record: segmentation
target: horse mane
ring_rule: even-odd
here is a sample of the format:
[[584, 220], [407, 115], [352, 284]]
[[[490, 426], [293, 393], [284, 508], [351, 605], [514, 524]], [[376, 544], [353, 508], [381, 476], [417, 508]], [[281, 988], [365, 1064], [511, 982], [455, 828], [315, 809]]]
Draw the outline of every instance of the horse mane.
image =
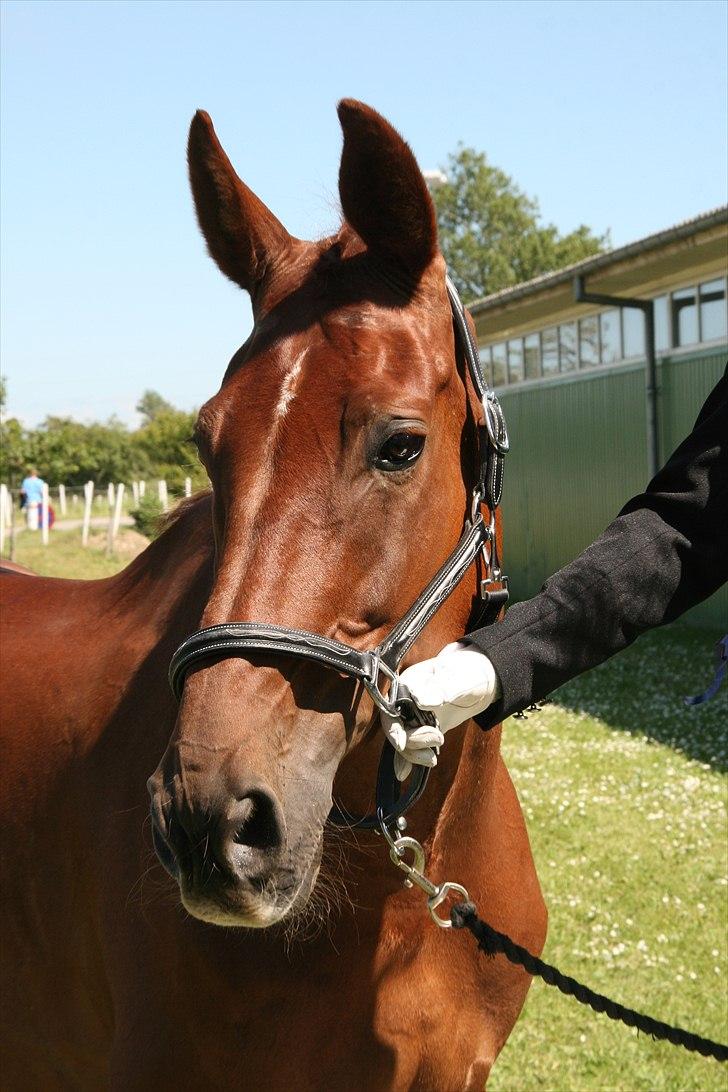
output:
[[130, 590], [139, 583], [167, 572], [168, 583], [173, 584], [177, 575], [176, 568], [169, 569], [170, 559], [174, 558], [176, 567], [197, 557], [202, 564], [205, 558], [211, 559], [214, 551], [211, 509], [212, 490], [203, 490], [182, 501], [171, 511], [159, 519], [159, 533], [149, 545], [121, 571], [107, 579], [118, 584], [121, 589]]
[[212, 488], [207, 488], [196, 492], [190, 496], [184, 498], [172, 509], [160, 516], [158, 520], [158, 538], [173, 528], [179, 520], [187, 516], [190, 511], [202, 505], [208, 499], [212, 499]]

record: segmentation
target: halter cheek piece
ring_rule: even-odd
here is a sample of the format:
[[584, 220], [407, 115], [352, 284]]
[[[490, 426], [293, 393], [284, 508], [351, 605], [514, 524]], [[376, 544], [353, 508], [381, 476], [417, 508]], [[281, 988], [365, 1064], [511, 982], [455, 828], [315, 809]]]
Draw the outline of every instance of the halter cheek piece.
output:
[[[507, 430], [500, 403], [486, 383], [479, 365], [477, 349], [466, 320], [463, 306], [449, 276], [446, 285], [453, 316], [456, 341], [464, 355], [471, 382], [483, 406], [484, 424], [478, 427], [478, 477], [473, 492], [470, 516], [459, 543], [406, 613], [377, 647], [364, 651], [323, 636], [278, 625], [254, 622], [235, 622], [216, 625], [196, 631], [181, 644], [172, 657], [169, 670], [170, 685], [178, 700], [181, 696], [187, 671], [197, 663], [255, 652], [303, 658], [359, 680], [370, 695], [376, 707], [410, 726], [436, 722], [433, 714], [420, 710], [399, 678], [398, 668], [407, 652], [444, 601], [453, 592], [477, 557], [482, 555], [483, 575], [480, 591], [484, 612], [481, 624], [490, 624], [508, 600], [507, 579], [501, 572], [496, 545], [495, 510], [501, 499], [504, 457], [509, 448]], [[395, 821], [423, 794], [430, 768], [416, 765], [403, 792], [394, 772], [394, 750], [388, 740], [384, 745], [378, 771], [376, 791], [377, 813], [359, 818], [334, 805], [328, 819], [335, 824], [371, 829]], [[486, 503], [491, 517], [486, 525], [481, 510], [481, 504]]]

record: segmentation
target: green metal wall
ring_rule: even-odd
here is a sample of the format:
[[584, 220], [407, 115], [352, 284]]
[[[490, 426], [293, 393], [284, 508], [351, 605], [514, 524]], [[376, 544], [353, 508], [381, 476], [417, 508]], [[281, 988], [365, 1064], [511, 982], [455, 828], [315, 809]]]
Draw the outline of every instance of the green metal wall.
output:
[[[511, 451], [507, 458], [503, 510], [505, 569], [510, 577], [514, 601], [536, 594], [546, 578], [571, 560], [599, 535], [630, 497], [643, 489], [648, 479], [644, 367], [638, 366], [547, 381], [540, 384], [499, 391], [511, 438]], [[660, 361], [659, 367], [661, 452], [662, 462], [688, 433], [704, 400], [726, 367], [725, 349]], [[724, 588], [684, 617], [693, 625], [724, 628], [728, 623], [728, 588]]]

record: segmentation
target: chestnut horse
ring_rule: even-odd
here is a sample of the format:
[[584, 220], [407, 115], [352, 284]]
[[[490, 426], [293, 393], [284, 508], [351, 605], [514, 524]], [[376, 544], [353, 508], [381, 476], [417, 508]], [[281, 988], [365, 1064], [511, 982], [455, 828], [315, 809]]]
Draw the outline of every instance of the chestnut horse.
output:
[[[480, 408], [456, 349], [432, 202], [411, 150], [385, 119], [361, 103], [345, 101], [338, 107], [344, 138], [339, 184], [344, 220], [337, 235], [312, 244], [294, 238], [236, 175], [205, 113], [192, 119], [188, 155], [194, 201], [209, 251], [223, 272], [252, 295], [255, 324], [249, 340], [233, 355], [219, 391], [200, 411], [195, 437], [214, 489], [184, 505], [155, 542], [118, 576], [93, 582], [4, 574], [4, 728], [3, 1081], [6, 1089], [321, 1089], [481, 1089], [524, 1003], [530, 980], [521, 969], [478, 953], [469, 936], [435, 928], [419, 890], [404, 889], [380, 836], [356, 829], [337, 834], [326, 821], [334, 798], [353, 812], [370, 808], [382, 738], [371, 701], [354, 681], [320, 665], [257, 653], [200, 664], [188, 673], [179, 708], [166, 683], [174, 648], [197, 627], [244, 620], [278, 623], [371, 648], [391, 629], [457, 542], [468, 514]], [[485, 733], [472, 724], [449, 736], [425, 794], [410, 813], [410, 830], [426, 847], [430, 877], [464, 883], [485, 918], [536, 952], [543, 946], [546, 917], [519, 804], [499, 752], [500, 729]], [[476, 588], [475, 564], [414, 645], [407, 662], [429, 656], [466, 631]], [[155, 863], [151, 830], [161, 859], [174, 881]], [[148, 777], [153, 821], [145, 820]]]

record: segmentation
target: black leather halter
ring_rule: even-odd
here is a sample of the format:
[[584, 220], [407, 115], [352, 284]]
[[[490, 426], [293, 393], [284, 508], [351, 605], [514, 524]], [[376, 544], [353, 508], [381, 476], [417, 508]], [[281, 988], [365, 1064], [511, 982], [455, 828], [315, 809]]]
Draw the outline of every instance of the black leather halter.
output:
[[[508, 598], [507, 579], [500, 571], [496, 542], [495, 510], [501, 499], [504, 457], [509, 447], [506, 425], [499, 401], [486, 382], [479, 364], [477, 347], [472, 336], [457, 291], [448, 276], [446, 283], [456, 334], [456, 342], [464, 356], [471, 382], [483, 406], [484, 424], [478, 428], [478, 478], [473, 491], [470, 518], [458, 544], [403, 617], [376, 648], [364, 650], [313, 633], [261, 622], [234, 622], [215, 625], [196, 631], [179, 646], [172, 658], [169, 670], [170, 686], [179, 700], [189, 668], [201, 662], [256, 652], [304, 658], [359, 680], [380, 710], [411, 724], [435, 723], [433, 715], [419, 709], [399, 679], [398, 668], [408, 650], [480, 554], [484, 562], [481, 592], [485, 614], [483, 624], [493, 621]], [[394, 773], [394, 750], [387, 740], [380, 761], [376, 789], [377, 813], [365, 817], [355, 816], [334, 804], [329, 819], [336, 824], [372, 828], [396, 820], [421, 796], [429, 774], [429, 767], [415, 766], [403, 793]], [[481, 503], [487, 504], [491, 516], [487, 525], [481, 513]]]

